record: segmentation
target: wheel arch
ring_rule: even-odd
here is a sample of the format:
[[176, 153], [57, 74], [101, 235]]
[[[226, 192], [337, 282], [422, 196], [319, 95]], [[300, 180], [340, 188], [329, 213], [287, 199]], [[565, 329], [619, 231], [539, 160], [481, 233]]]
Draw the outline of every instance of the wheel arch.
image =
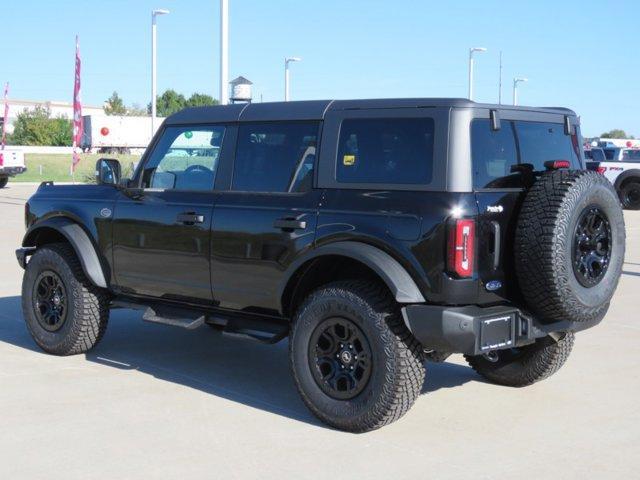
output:
[[53, 217], [34, 224], [27, 230], [22, 243], [22, 247], [39, 247], [49, 243], [66, 242], [71, 245], [79, 259], [83, 270], [89, 280], [95, 285], [102, 288], [108, 288], [106, 272], [100, 260], [97, 250], [89, 236], [79, 224], [66, 217]]
[[614, 185], [615, 189], [619, 194], [619, 190], [624, 183], [630, 180], [635, 180], [640, 182], [640, 169], [631, 169], [633, 170], [628, 170], [619, 175], [616, 179]]
[[329, 281], [337, 279], [331, 274], [336, 270], [341, 270], [343, 279], [351, 274], [358, 276], [364, 275], [376, 279], [384, 284], [398, 303], [424, 303], [425, 299], [414, 280], [403, 266], [389, 254], [378, 248], [371, 245], [355, 241], [343, 241], [322, 246], [309, 252], [294, 262], [288, 269], [289, 273], [281, 285], [279, 292], [281, 310], [286, 317], [291, 315], [298, 299], [311, 289]]

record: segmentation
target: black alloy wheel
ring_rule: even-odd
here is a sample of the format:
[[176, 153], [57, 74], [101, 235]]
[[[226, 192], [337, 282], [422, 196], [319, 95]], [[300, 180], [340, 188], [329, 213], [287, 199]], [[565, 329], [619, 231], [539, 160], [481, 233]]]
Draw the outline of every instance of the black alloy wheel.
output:
[[41, 327], [50, 332], [58, 331], [63, 326], [66, 319], [68, 310], [66, 289], [59, 275], [52, 271], [48, 270], [41, 273], [37, 278], [33, 292], [34, 309], [37, 320]]
[[357, 396], [365, 387], [370, 379], [372, 367], [371, 349], [368, 341], [362, 330], [353, 322], [347, 319], [334, 317], [322, 321], [315, 329], [310, 339], [308, 356], [311, 370], [315, 381], [322, 391], [332, 398], [340, 400], [348, 400]]
[[622, 203], [624, 207], [629, 209], [636, 210], [640, 209], [640, 182], [635, 181], [631, 182], [628, 182], [623, 186], [622, 191]]
[[583, 287], [590, 288], [598, 284], [604, 277], [611, 259], [612, 239], [610, 223], [604, 212], [597, 207], [592, 205], [584, 209], [578, 220], [574, 236], [573, 257], [573, 267], [577, 280]]

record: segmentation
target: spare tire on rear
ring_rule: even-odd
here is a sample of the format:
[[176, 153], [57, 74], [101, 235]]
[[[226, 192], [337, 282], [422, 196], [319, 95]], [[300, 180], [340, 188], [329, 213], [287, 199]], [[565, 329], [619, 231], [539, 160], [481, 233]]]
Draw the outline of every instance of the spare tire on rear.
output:
[[521, 291], [530, 310], [544, 322], [551, 323], [565, 320], [575, 322], [596, 322], [602, 319], [606, 313], [621, 273], [625, 250], [625, 229], [623, 213], [618, 196], [608, 180], [595, 172], [559, 170], [542, 174], [531, 187], [524, 200], [516, 229], [515, 242], [516, 272]]

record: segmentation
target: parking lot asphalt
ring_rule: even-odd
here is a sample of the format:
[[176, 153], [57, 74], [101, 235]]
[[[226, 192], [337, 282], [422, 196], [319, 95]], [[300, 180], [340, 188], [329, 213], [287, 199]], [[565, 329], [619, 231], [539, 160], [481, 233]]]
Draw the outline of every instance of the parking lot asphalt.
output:
[[330, 478], [334, 479], [475, 478], [637, 478], [640, 467], [640, 212], [625, 212], [628, 242], [624, 272], [609, 312], [601, 325], [577, 335], [575, 348], [567, 364], [552, 378], [521, 390], [484, 383], [458, 355], [441, 364], [428, 364], [425, 390], [411, 411], [399, 422], [374, 432], [358, 435], [335, 431], [319, 423], [300, 401], [289, 372], [286, 340], [275, 346], [260, 345], [247, 340], [226, 337], [206, 327], [191, 331], [143, 322], [139, 311], [114, 310], [104, 340], [87, 355], [61, 358], [43, 354], [30, 339], [22, 318], [20, 300], [22, 272], [13, 255], [24, 233], [23, 204], [36, 187], [9, 183], [0, 195], [0, 479], [250, 478], [271, 479]]

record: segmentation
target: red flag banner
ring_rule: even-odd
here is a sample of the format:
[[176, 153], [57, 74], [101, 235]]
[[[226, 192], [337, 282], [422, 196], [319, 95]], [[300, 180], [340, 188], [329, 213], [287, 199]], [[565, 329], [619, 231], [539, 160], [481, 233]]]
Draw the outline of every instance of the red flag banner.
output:
[[4, 154], [1, 152], [5, 149], [6, 141], [6, 130], [8, 122], [9, 114], [8, 91], [9, 93], [9, 83], [7, 82], [5, 86], [4, 93], [4, 112], [2, 132], [2, 136], [0, 150], [0, 167], [4, 165]]
[[83, 128], [81, 98], [80, 94], [81, 90], [81, 63], [79, 45], [78, 36], [76, 36], [75, 76], [73, 106], [73, 157], [72, 170], [74, 170], [80, 161], [80, 157], [78, 149], [81, 142]]

